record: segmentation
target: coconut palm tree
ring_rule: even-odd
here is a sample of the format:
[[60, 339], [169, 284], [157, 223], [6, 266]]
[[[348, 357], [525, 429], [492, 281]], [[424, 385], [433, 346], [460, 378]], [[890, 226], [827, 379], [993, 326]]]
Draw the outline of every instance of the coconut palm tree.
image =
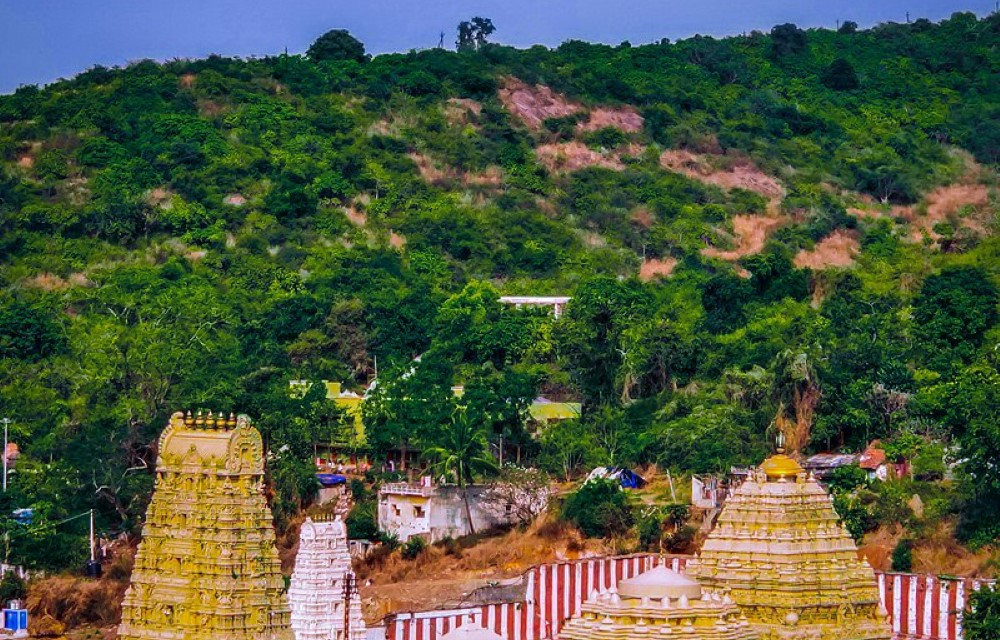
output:
[[495, 470], [496, 465], [489, 452], [487, 436], [482, 425], [474, 424], [468, 417], [464, 408], [456, 408], [449, 423], [444, 428], [437, 440], [437, 444], [425, 450], [425, 456], [431, 461], [435, 474], [454, 475], [461, 491], [471, 534], [476, 533], [472, 518], [468, 495], [468, 486], [477, 474]]

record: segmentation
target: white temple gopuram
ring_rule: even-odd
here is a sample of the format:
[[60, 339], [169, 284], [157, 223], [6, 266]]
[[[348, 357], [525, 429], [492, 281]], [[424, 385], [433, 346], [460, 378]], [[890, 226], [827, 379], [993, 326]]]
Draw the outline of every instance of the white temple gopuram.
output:
[[366, 633], [356, 581], [352, 568], [345, 524], [338, 515], [334, 520], [317, 521], [307, 518], [300, 529], [299, 548], [288, 594], [291, 611], [291, 625], [297, 640], [365, 640]]

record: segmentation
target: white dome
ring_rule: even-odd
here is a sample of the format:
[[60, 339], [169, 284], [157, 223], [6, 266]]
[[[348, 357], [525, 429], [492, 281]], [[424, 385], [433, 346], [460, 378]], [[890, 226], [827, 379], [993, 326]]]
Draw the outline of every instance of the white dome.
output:
[[661, 599], [665, 597], [677, 599], [684, 595], [689, 599], [701, 599], [701, 588], [698, 583], [683, 575], [664, 566], [660, 565], [635, 577], [619, 582], [618, 591], [622, 596], [630, 598], [638, 598], [647, 597]]

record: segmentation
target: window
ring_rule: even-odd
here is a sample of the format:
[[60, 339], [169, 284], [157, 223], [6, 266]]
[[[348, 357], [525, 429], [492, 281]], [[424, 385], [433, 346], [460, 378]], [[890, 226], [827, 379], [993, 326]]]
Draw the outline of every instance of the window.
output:
[[426, 513], [424, 507], [416, 504], [413, 508], [414, 513], [414, 517], [421, 518], [425, 517]]

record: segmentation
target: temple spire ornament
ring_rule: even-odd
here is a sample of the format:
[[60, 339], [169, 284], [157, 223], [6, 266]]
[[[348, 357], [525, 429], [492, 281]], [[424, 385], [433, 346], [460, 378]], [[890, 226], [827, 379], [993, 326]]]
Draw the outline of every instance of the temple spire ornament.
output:
[[293, 640], [286, 603], [271, 514], [263, 493], [264, 459], [261, 436], [244, 415], [232, 423], [199, 413], [175, 413], [159, 440], [155, 485], [129, 587], [123, 601], [119, 640]]
[[698, 557], [687, 564], [687, 570], [708, 592], [724, 595], [735, 601], [757, 631], [760, 640], [888, 640], [892, 635], [880, 600], [874, 572], [867, 561], [859, 558], [858, 549], [834, 510], [831, 496], [793, 459], [782, 451], [783, 437], [778, 436], [778, 452], [765, 460], [726, 502], [714, 530], [708, 536]]

